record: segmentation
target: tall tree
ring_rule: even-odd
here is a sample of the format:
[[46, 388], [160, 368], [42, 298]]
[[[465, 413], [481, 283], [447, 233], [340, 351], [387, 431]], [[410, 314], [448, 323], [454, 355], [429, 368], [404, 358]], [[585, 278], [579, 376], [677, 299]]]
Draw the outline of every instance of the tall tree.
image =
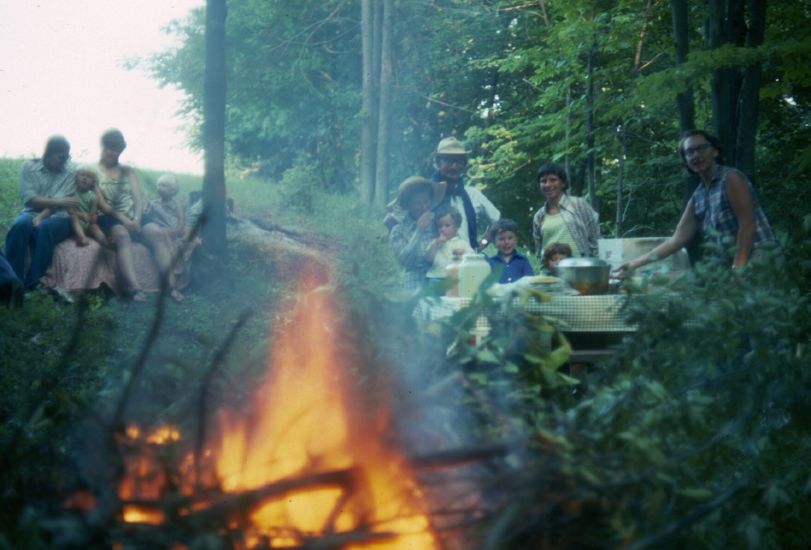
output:
[[389, 172], [388, 167], [390, 110], [392, 79], [393, 0], [383, 0], [382, 5], [383, 14], [382, 19], [381, 51], [378, 120], [375, 194], [374, 201], [376, 207], [382, 210], [386, 206]]
[[[686, 62], [689, 50], [688, 9], [687, 0], [671, 0], [671, 7], [675, 47], [675, 57], [677, 66], [682, 65]], [[692, 84], [688, 82], [685, 90], [676, 94], [676, 98], [679, 115], [679, 127], [681, 132], [695, 128], [695, 114]]]
[[[745, 68], [735, 65], [722, 66], [714, 69], [712, 76], [712, 89], [713, 127], [727, 153], [729, 161], [749, 174], [754, 174], [754, 152], [760, 84], [760, 61], [748, 63]], [[709, 8], [706, 41], [711, 50], [725, 46], [757, 48], [762, 45], [765, 31], [766, 15], [765, 0], [709, 0]]]
[[224, 168], [225, 146], [226, 78], [226, 51], [225, 36], [227, 13], [226, 0], [206, 0], [205, 48], [206, 54], [204, 89], [204, 121], [203, 125], [205, 157], [205, 170], [203, 182], [204, 227], [203, 225], [204, 245], [207, 251], [217, 257], [224, 258], [226, 249], [225, 212], [226, 193]]
[[373, 71], [374, 25], [375, 19], [372, 0], [361, 0], [361, 8], [362, 16], [361, 20], [362, 54], [362, 105], [361, 109], [362, 125], [361, 146], [360, 195], [363, 205], [372, 206], [375, 188], [374, 184], [376, 149], [375, 145], [376, 129], [376, 111], [374, 69]]

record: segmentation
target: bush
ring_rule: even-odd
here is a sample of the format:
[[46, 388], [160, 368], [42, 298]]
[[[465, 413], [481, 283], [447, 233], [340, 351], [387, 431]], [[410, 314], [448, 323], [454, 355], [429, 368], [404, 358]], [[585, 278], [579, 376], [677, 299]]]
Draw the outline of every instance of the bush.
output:
[[[500, 414], [509, 414], [526, 427], [527, 462], [515, 476], [508, 502], [491, 524], [492, 548], [551, 546], [607, 546], [658, 547], [662, 545], [721, 547], [796, 547], [811, 539], [808, 462], [811, 457], [809, 399], [811, 395], [811, 361], [807, 352], [811, 321], [808, 296], [794, 275], [808, 272], [794, 252], [805, 246], [804, 241], [789, 244], [787, 265], [777, 261], [730, 272], [728, 265], [708, 260], [689, 275], [687, 290], [678, 293], [664, 292], [639, 297], [629, 305], [629, 316], [640, 328], [620, 348], [612, 361], [590, 373], [578, 399], [562, 391], [510, 391]], [[528, 371], [537, 361], [526, 355], [522, 361], [514, 359], [518, 371]], [[486, 410], [481, 412], [489, 426], [498, 423]], [[501, 374], [487, 378], [488, 384], [497, 384]], [[458, 367], [470, 371], [470, 363]]]

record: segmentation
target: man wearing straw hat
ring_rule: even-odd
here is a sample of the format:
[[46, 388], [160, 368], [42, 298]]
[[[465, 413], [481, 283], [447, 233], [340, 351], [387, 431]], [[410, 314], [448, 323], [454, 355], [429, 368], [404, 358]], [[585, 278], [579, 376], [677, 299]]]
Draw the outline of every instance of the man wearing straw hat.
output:
[[[441, 140], [438, 145], [435, 156], [435, 165], [437, 170], [432, 177], [433, 182], [446, 182], [445, 193], [437, 208], [451, 207], [457, 210], [462, 216], [462, 222], [458, 233], [461, 238], [469, 243], [474, 250], [480, 250], [486, 247], [491, 238], [492, 224], [500, 219], [500, 212], [484, 194], [474, 187], [465, 185], [463, 180], [468, 158], [468, 152], [461, 141], [454, 137], [448, 137]], [[479, 240], [480, 221], [486, 223], [483, 237]]]

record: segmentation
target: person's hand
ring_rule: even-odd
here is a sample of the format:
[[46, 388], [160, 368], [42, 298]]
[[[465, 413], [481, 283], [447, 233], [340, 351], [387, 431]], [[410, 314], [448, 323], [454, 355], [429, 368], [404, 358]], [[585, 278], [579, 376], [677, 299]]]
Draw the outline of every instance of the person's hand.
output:
[[464, 248], [455, 248], [457, 249], [453, 249], [452, 252], [453, 256], [461, 256], [464, 254], [465, 250]]
[[87, 213], [79, 211], [76, 211], [75, 214], [79, 219], [84, 221], [91, 222], [91, 216]]
[[430, 228], [433, 224], [434, 220], [434, 214], [430, 210], [425, 212], [418, 218], [417, 223], [417, 228], [421, 231], [425, 231]]
[[633, 272], [637, 267], [633, 261], [627, 261], [622, 263], [619, 267], [611, 271], [611, 274], [618, 279], [623, 280], [627, 276]]
[[124, 218], [126, 219], [122, 222], [125, 227], [131, 234], [136, 235], [140, 233], [141, 229], [140, 224], [137, 222], [128, 218]]
[[37, 227], [40, 223], [41, 222], [41, 218], [38, 216], [37, 216], [33, 218], [32, 223], [33, 227]]

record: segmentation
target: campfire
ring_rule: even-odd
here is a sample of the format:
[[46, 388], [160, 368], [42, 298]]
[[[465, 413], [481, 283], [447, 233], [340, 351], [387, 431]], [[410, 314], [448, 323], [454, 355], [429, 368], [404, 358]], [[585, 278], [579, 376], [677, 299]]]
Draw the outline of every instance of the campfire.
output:
[[222, 411], [216, 418], [216, 429], [194, 451], [187, 451], [190, 439], [170, 425], [147, 431], [133, 425], [123, 434], [118, 446], [125, 463], [118, 492], [121, 508], [117, 521], [120, 531], [162, 541], [173, 548], [186, 548], [189, 530], [224, 538], [232, 548], [319, 548], [432, 549], [440, 546], [426, 497], [413, 467], [436, 468], [480, 459], [473, 455], [439, 455], [415, 460], [397, 448], [391, 436], [391, 413], [383, 398], [368, 389], [359, 392], [356, 365], [350, 346], [341, 345], [344, 332], [332, 293], [322, 289], [307, 289], [286, 325], [275, 329], [265, 378], [242, 409]]

